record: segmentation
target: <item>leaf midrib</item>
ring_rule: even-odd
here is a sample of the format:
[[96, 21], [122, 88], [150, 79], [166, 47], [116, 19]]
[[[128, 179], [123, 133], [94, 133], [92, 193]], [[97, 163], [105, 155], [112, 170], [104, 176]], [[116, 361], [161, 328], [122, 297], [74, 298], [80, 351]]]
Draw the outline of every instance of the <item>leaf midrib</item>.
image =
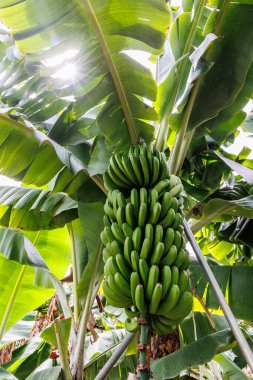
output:
[[102, 50], [109, 70], [115, 86], [122, 108], [125, 118], [130, 138], [132, 144], [137, 144], [137, 133], [135, 127], [134, 122], [124, 89], [122, 84], [116, 67], [112, 58], [112, 56], [106, 40], [95, 13], [91, 3], [89, 0], [82, 0], [82, 4], [98, 38], [100, 46]]

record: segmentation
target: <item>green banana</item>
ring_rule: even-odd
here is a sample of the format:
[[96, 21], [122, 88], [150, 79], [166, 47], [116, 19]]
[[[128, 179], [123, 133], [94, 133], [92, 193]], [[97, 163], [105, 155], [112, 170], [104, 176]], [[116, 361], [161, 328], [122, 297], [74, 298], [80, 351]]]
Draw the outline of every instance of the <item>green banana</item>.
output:
[[125, 224], [125, 208], [121, 207], [119, 208], [118, 209], [116, 214], [116, 218], [118, 223], [121, 228], [124, 222]]
[[116, 199], [117, 201], [118, 207], [125, 207], [126, 205], [126, 201], [124, 196], [122, 192], [120, 192], [116, 195]]
[[170, 228], [169, 227], [166, 231], [164, 241], [164, 251], [167, 253], [173, 244], [175, 235], [175, 233], [174, 229]]
[[179, 274], [178, 286], [179, 286], [180, 291], [180, 295], [184, 293], [187, 289], [189, 284], [189, 277], [186, 271], [185, 270], [181, 270]]
[[112, 292], [114, 293], [115, 297], [118, 297], [122, 299], [128, 299], [129, 297], [129, 295], [126, 296], [122, 291], [121, 293], [121, 289], [119, 289], [116, 283], [113, 275], [109, 275], [107, 279], [107, 282]]
[[133, 233], [133, 229], [132, 229], [131, 225], [130, 225], [127, 223], [123, 223], [121, 227], [122, 227], [123, 232], [126, 238], [131, 237], [132, 237]]
[[134, 310], [133, 311], [131, 307], [129, 308], [125, 308], [125, 313], [127, 316], [127, 317], [131, 319], [137, 317], [139, 313], [138, 312], [134, 306]]
[[172, 174], [171, 176], [170, 174], [170, 180], [169, 189], [171, 189], [180, 184], [181, 184], [181, 180], [176, 176]]
[[148, 238], [144, 238], [142, 246], [140, 253], [140, 258], [145, 259], [147, 259], [149, 255], [150, 249], [151, 248], [150, 239]]
[[171, 284], [173, 285], [177, 285], [179, 280], [179, 271], [177, 266], [172, 266], [171, 269]]
[[116, 184], [111, 178], [108, 172], [105, 172], [103, 177], [105, 189], [108, 191], [114, 189], [118, 187]]
[[179, 268], [181, 268], [185, 262], [187, 253], [186, 252], [184, 249], [180, 249], [177, 256], [175, 261], [174, 264], [175, 265]]
[[104, 205], [104, 210], [106, 215], [112, 219], [115, 220], [115, 217], [114, 212], [112, 207], [110, 206], [108, 201], [106, 201]]
[[146, 289], [147, 284], [149, 271], [149, 267], [146, 260], [144, 259], [140, 259], [139, 262], [139, 271], [142, 282], [142, 283]]
[[119, 225], [118, 224], [114, 222], [115, 223], [112, 223], [111, 227], [111, 231], [112, 233], [114, 238], [112, 240], [116, 239], [119, 243], [124, 244], [125, 237], [123, 232]]
[[164, 250], [164, 244], [161, 242], [157, 243], [157, 244], [151, 257], [150, 262], [153, 266], [153, 264], [158, 264], [160, 261], [162, 257]]
[[192, 309], [193, 299], [192, 295], [190, 292], [186, 291], [187, 292], [184, 292], [178, 301], [175, 307], [171, 310], [170, 311], [170, 315], [169, 313], [171, 319], [177, 319], [184, 318], [189, 314]]
[[119, 254], [117, 254], [115, 258], [116, 258], [116, 262], [120, 272], [125, 278], [127, 280], [129, 280], [131, 273], [130, 268], [125, 260], [123, 255]]
[[136, 224], [134, 211], [134, 207], [131, 203], [127, 203], [126, 207], [125, 208], [125, 214], [126, 222], [133, 228]]
[[162, 293], [163, 289], [161, 288], [163, 288], [161, 283], [157, 283], [154, 288], [154, 289], [149, 306], [149, 313], [151, 314], [155, 314], [157, 310], [162, 297]]
[[131, 186], [130, 184], [125, 181], [124, 181], [118, 177], [114, 171], [113, 170], [111, 166], [109, 166], [108, 169], [108, 173], [112, 181], [116, 184], [116, 188], [127, 188]]
[[128, 178], [134, 185], [139, 186], [138, 181], [132, 166], [127, 154], [123, 154], [122, 159], [122, 164], [124, 168], [125, 173]]
[[118, 272], [114, 275], [114, 278], [116, 285], [121, 292], [127, 297], [131, 297], [131, 292], [129, 286], [129, 278], [128, 281]]
[[159, 219], [160, 214], [161, 210], [161, 204], [158, 202], [157, 201], [151, 211], [150, 220], [149, 218], [149, 223], [153, 225], [156, 225]]
[[159, 177], [160, 164], [158, 158], [155, 156], [153, 156], [153, 160], [152, 165], [153, 169], [152, 176], [150, 184], [150, 186], [153, 186], [156, 182], [157, 184], [157, 181]]
[[130, 196], [130, 202], [133, 206], [134, 208], [134, 212], [136, 220], [138, 220], [139, 208], [139, 197], [138, 190], [135, 188], [134, 187], [131, 191]]
[[150, 192], [149, 202], [150, 204], [150, 208], [151, 210], [154, 206], [157, 201], [158, 203], [158, 194], [156, 190], [154, 189], [153, 188]]
[[161, 225], [164, 229], [170, 227], [173, 223], [175, 219], [175, 214], [176, 216], [174, 209], [172, 208], [170, 208], [167, 213], [163, 220], [160, 223]]
[[124, 298], [116, 296], [115, 294], [109, 286], [107, 282], [105, 280], [103, 283], [103, 292], [106, 298], [111, 305], [115, 307], [119, 307], [121, 308], [126, 307], [130, 307], [132, 304], [132, 300], [128, 300]]
[[111, 256], [110, 256], [107, 261], [104, 268], [105, 270], [105, 271], [114, 276], [119, 270], [115, 257]]
[[172, 310], [177, 303], [179, 298], [180, 292], [178, 285], [172, 285], [169, 290], [165, 296], [163, 300], [160, 304], [157, 310], [157, 314], [166, 315]]
[[137, 251], [135, 250], [131, 252], [131, 265], [133, 270], [137, 272], [139, 269], [139, 255]]
[[114, 240], [115, 240], [115, 238], [110, 227], [104, 227], [104, 230], [103, 231], [108, 241], [110, 242]]
[[111, 242], [110, 245], [110, 249], [111, 255], [116, 256], [116, 254], [121, 253], [122, 251], [121, 245], [115, 240]]
[[148, 300], [149, 301], [150, 301], [153, 293], [154, 288], [158, 281], [159, 277], [159, 269], [157, 265], [152, 265], [149, 270], [148, 279], [146, 289], [146, 296]]
[[139, 190], [140, 198], [140, 204], [144, 203], [147, 204], [148, 202], [148, 198], [147, 189], [143, 187]]
[[168, 291], [170, 287], [171, 283], [171, 268], [168, 266], [163, 266], [162, 271], [162, 288], [163, 290], [161, 299], [165, 299], [164, 298]]
[[124, 172], [123, 172], [119, 169], [118, 165], [114, 156], [111, 156], [110, 161], [110, 167], [112, 167], [108, 169], [109, 175], [110, 173], [110, 169], [112, 170], [113, 174], [115, 174], [120, 181], [128, 186], [129, 186], [133, 185], [131, 183], [125, 175]]
[[110, 255], [107, 249], [105, 247], [102, 252], [102, 254], [104, 262], [106, 262], [110, 256]]
[[131, 260], [131, 252], [133, 247], [132, 244], [132, 239], [129, 237], [128, 236], [125, 240], [124, 244], [124, 248], [123, 253], [124, 253], [124, 257], [126, 261], [129, 265], [130, 266], [132, 265]]
[[138, 224], [139, 226], [144, 227], [146, 221], [147, 213], [147, 207], [146, 203], [141, 203], [139, 211]]
[[178, 226], [182, 224], [183, 222], [182, 215], [180, 213], [176, 213], [174, 221], [172, 225], [172, 229], [173, 227], [176, 231], [177, 230]]
[[175, 325], [173, 326], [169, 326], [165, 324], [160, 320], [159, 316], [154, 316], [152, 319], [152, 326], [155, 331], [160, 335], [166, 335], [171, 334], [174, 330], [175, 332], [176, 327]]
[[173, 244], [167, 253], [161, 261], [160, 264], [161, 266], [168, 265], [166, 266], [171, 266], [174, 262], [177, 256], [177, 250], [175, 246]]
[[178, 197], [182, 191], [183, 189], [183, 185], [181, 184], [179, 184], [177, 185], [170, 190], [171, 195], [174, 197]]
[[178, 211], [178, 201], [175, 197], [171, 197], [171, 203], [170, 207], [176, 212]]
[[134, 249], [138, 251], [139, 253], [141, 249], [142, 239], [142, 229], [139, 225], [138, 227], [136, 227], [133, 233], [132, 238]]
[[136, 179], [137, 177], [138, 185], [141, 186], [142, 186], [144, 181], [143, 180], [141, 172], [141, 169], [139, 163], [138, 157], [131, 153], [129, 153], [129, 159], [131, 163]]
[[163, 241], [163, 231], [164, 231], [161, 225], [159, 224], [158, 223], [155, 227], [154, 240], [153, 245], [154, 249], [158, 243]]
[[[154, 188], [157, 192], [159, 197], [169, 188], [169, 183], [170, 183], [169, 179], [164, 179], [160, 181], [154, 186]], [[171, 194], [171, 191], [170, 192]]]
[[183, 241], [181, 233], [179, 231], [175, 231], [175, 234], [173, 244], [174, 245], [176, 246], [177, 250], [179, 250], [182, 244], [182, 240]]
[[150, 181], [150, 176], [148, 164], [146, 157], [145, 157], [142, 155], [140, 155], [139, 158], [142, 169], [143, 174], [144, 178], [144, 182], [143, 182], [145, 187], [147, 187]]
[[109, 241], [107, 237], [104, 232], [103, 230], [100, 235], [100, 238], [103, 244], [103, 245], [107, 245], [110, 241], [110, 239]]
[[153, 241], [153, 234], [154, 236], [153, 226], [150, 224], [146, 224], [145, 229], [145, 238], [148, 238], [150, 241], [150, 245], [152, 245]]
[[111, 222], [109, 217], [107, 216], [109, 215], [104, 215], [103, 220], [104, 226], [109, 227], [111, 226]]
[[133, 321], [132, 319], [128, 318], [125, 321], [125, 326], [127, 331], [131, 333], [133, 333], [137, 331], [139, 327], [138, 322], [137, 320]]
[[187, 251], [185, 251], [185, 260], [182, 266], [181, 267], [182, 270], [187, 270], [189, 267], [189, 261], [190, 263], [189, 255]]
[[137, 272], [133, 272], [131, 273], [130, 282], [130, 287], [132, 300], [134, 304], [136, 304], [135, 299], [135, 292], [137, 287], [141, 282], [139, 276]]
[[161, 219], [164, 218], [164, 217], [167, 213], [171, 206], [171, 204], [172, 198], [170, 193], [169, 192], [165, 192], [163, 196], [163, 197], [161, 205], [161, 213], [160, 217]]
[[137, 286], [135, 292], [135, 303], [138, 310], [142, 313], [146, 313], [147, 311], [147, 306], [145, 301], [144, 290], [143, 286], [140, 284], [138, 285]]

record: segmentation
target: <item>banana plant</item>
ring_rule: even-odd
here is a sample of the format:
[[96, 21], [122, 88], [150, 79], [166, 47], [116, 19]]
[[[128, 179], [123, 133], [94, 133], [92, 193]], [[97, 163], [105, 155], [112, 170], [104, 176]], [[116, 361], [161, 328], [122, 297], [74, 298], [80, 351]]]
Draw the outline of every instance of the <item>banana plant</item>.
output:
[[[252, 132], [253, 52], [253, 6], [249, 0], [184, 0], [175, 5], [163, 0], [134, 1], [46, 0], [3, 0], [0, 5], [1, 110], [0, 115], [0, 173], [21, 183], [19, 187], [0, 184], [0, 271], [1, 275], [0, 328], [0, 357], [12, 343], [12, 359], [1, 361], [0, 374], [5, 379], [84, 379], [94, 379], [105, 366], [108, 359], [120, 346], [126, 335], [124, 310], [111, 306], [103, 293], [104, 266], [100, 236], [103, 229], [104, 206], [108, 192], [108, 178], [105, 174], [112, 158], [136, 145], [145, 145], [163, 153], [171, 174], [179, 176], [184, 187], [184, 210], [186, 218], [224, 293], [248, 341], [252, 345], [251, 327], [253, 322], [252, 277], [253, 162], [251, 149], [245, 148], [237, 154], [230, 153], [228, 148], [243, 131]], [[178, 350], [160, 358], [152, 354], [151, 371], [155, 379], [174, 378], [184, 371], [197, 377], [219, 368], [226, 378], [247, 379], [242, 370], [246, 365], [216, 300], [212, 288], [195, 259], [190, 257], [191, 284], [194, 300], [192, 313], [178, 326]], [[109, 374], [109, 379], [126, 378], [130, 372], [135, 377], [138, 358], [136, 336]], [[26, 336], [20, 347], [13, 335], [32, 310], [36, 310], [36, 320], [46, 315], [47, 323], [39, 327], [37, 336]], [[59, 300], [59, 307], [54, 315], [51, 310], [55, 291]], [[150, 374], [139, 373], [146, 380]]]

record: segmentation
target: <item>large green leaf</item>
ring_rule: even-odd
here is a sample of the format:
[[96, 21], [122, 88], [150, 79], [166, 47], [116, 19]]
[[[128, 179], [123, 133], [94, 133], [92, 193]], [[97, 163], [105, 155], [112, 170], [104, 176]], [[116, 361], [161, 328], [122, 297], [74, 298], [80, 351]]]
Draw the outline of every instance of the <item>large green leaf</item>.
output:
[[[251, 65], [253, 56], [253, 49], [252, 45], [253, 29], [252, 21], [253, 13], [253, 4], [230, 3], [229, 8], [223, 19], [222, 29], [220, 33], [221, 37], [218, 42], [210, 48], [208, 55], [208, 62], [214, 62], [212, 67], [205, 76], [201, 83], [192, 111], [189, 124], [189, 128], [199, 127], [202, 123], [219, 115], [220, 112], [229, 107], [237, 101], [243, 87], [247, 85], [246, 81], [247, 75]], [[240, 109], [249, 101], [246, 98]]]
[[104, 195], [95, 183], [89, 177], [85, 163], [68, 150], [62, 147], [49, 138], [44, 134], [27, 125], [20, 119], [17, 121], [6, 115], [0, 114], [0, 167], [1, 173], [18, 180], [22, 180], [24, 185], [29, 185], [42, 186], [51, 181], [50, 187], [57, 192], [63, 191], [74, 197], [83, 199], [86, 201], [103, 199]]
[[57, 193], [55, 194], [45, 190], [31, 188], [10, 186], [0, 186], [0, 225], [8, 227], [17, 228], [24, 230], [31, 230], [52, 229], [62, 227], [67, 223], [76, 218], [77, 218], [77, 203], [73, 200], [63, 193]]
[[[106, 137], [108, 143], [114, 145], [119, 143], [123, 146], [131, 141], [135, 143], [138, 136], [150, 141], [153, 134], [153, 128], [147, 122], [145, 107], [142, 97], [155, 101], [156, 93], [156, 85], [151, 73], [141, 65], [127, 55], [125, 51], [131, 49], [138, 49], [150, 53], [157, 54], [161, 51], [171, 17], [167, 5], [161, 0], [139, 0], [136, 7], [136, 2], [132, 0], [126, 2], [113, 0], [106, 4], [103, 0], [90, 1], [86, 0], [58, 1], [57, 6], [53, 0], [45, 0], [39, 4], [35, 1], [28, 0], [20, 3], [6, 2], [0, 9], [0, 16], [3, 23], [7, 26], [19, 49], [30, 60], [34, 61], [46, 59], [70, 49], [78, 51], [74, 59], [77, 65], [78, 77], [74, 82], [67, 83], [56, 78], [50, 81], [50, 87], [58, 90], [63, 96], [76, 94], [78, 101], [75, 107], [79, 116], [98, 104], [106, 101], [98, 120], [101, 131]], [[63, 109], [62, 99], [55, 100], [51, 92], [45, 87], [38, 107], [38, 99], [36, 99], [37, 115], [46, 112], [50, 119], [49, 108], [56, 113], [59, 109]], [[52, 68], [41, 65], [40, 76], [52, 76]], [[41, 18], [41, 7], [47, 11]], [[30, 102], [30, 109], [34, 107], [34, 101]], [[141, 104], [138, 110], [135, 106], [136, 102]], [[36, 72], [39, 66], [32, 68]], [[45, 92], [49, 92], [49, 96], [45, 96]], [[110, 122], [110, 129], [106, 128]], [[56, 130], [51, 133], [58, 134]]]
[[230, 359], [225, 355], [223, 354], [219, 354], [215, 356], [214, 360], [218, 362], [221, 365], [224, 378], [227, 380], [250, 380], [250, 377], [245, 375], [245, 373]]
[[46, 380], [50, 379], [51, 380], [58, 380], [61, 372], [61, 367], [59, 366], [54, 366], [56, 367], [48, 368], [44, 369], [31, 374], [31, 375], [27, 377], [27, 380]]
[[[56, 287], [66, 317], [70, 316], [65, 293], [55, 275], [50, 272], [49, 267], [52, 268], [53, 272], [57, 275], [63, 276], [69, 264], [69, 258], [68, 254], [63, 255], [64, 249], [69, 248], [69, 243], [64, 242], [64, 229], [59, 235], [59, 230], [43, 232], [40, 237], [40, 233], [29, 232], [36, 246], [44, 252], [44, 256], [48, 263], [48, 265], [28, 238], [23, 235], [17, 230], [1, 228], [0, 233], [0, 271], [2, 280], [1, 283], [1, 291], [0, 314], [1, 334], [8, 329], [30, 311], [35, 309], [51, 297], [54, 292], [52, 287]], [[37, 286], [34, 285], [35, 269], [36, 271], [36, 282]], [[49, 289], [44, 288], [44, 286], [49, 287]]]
[[[229, 266], [211, 265], [212, 270], [223, 292], [226, 296], [228, 303], [236, 318], [248, 321], [253, 321], [253, 298], [253, 266]], [[203, 272], [198, 262], [194, 260], [191, 261], [192, 285], [197, 290], [197, 294], [201, 297], [203, 297], [205, 292], [205, 296], [207, 307], [211, 309], [219, 309], [219, 304], [211, 286]]]
[[12, 373], [16, 375], [18, 379], [23, 380], [27, 379], [28, 375], [34, 370], [42, 363], [47, 360], [50, 353], [50, 345], [42, 341], [35, 337], [34, 339], [15, 349], [12, 353], [12, 357], [10, 361], [2, 366]]
[[173, 378], [185, 369], [197, 366], [209, 362], [216, 354], [227, 350], [234, 340], [233, 336], [230, 330], [226, 329], [216, 333], [208, 335], [186, 346], [171, 354], [160, 359], [154, 360], [151, 364], [151, 368], [153, 375], [156, 380], [163, 380]]

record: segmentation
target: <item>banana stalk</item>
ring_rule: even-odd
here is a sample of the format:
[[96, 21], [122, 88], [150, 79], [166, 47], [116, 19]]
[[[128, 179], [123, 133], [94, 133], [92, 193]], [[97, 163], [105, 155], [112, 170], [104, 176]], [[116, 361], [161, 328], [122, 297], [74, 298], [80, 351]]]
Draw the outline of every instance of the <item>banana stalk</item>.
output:
[[147, 314], [141, 314], [139, 319], [139, 323], [141, 326], [140, 331], [138, 348], [139, 352], [139, 363], [137, 368], [138, 370], [139, 379], [142, 380], [149, 380], [151, 375], [150, 370], [151, 347], [150, 336], [150, 323]]

